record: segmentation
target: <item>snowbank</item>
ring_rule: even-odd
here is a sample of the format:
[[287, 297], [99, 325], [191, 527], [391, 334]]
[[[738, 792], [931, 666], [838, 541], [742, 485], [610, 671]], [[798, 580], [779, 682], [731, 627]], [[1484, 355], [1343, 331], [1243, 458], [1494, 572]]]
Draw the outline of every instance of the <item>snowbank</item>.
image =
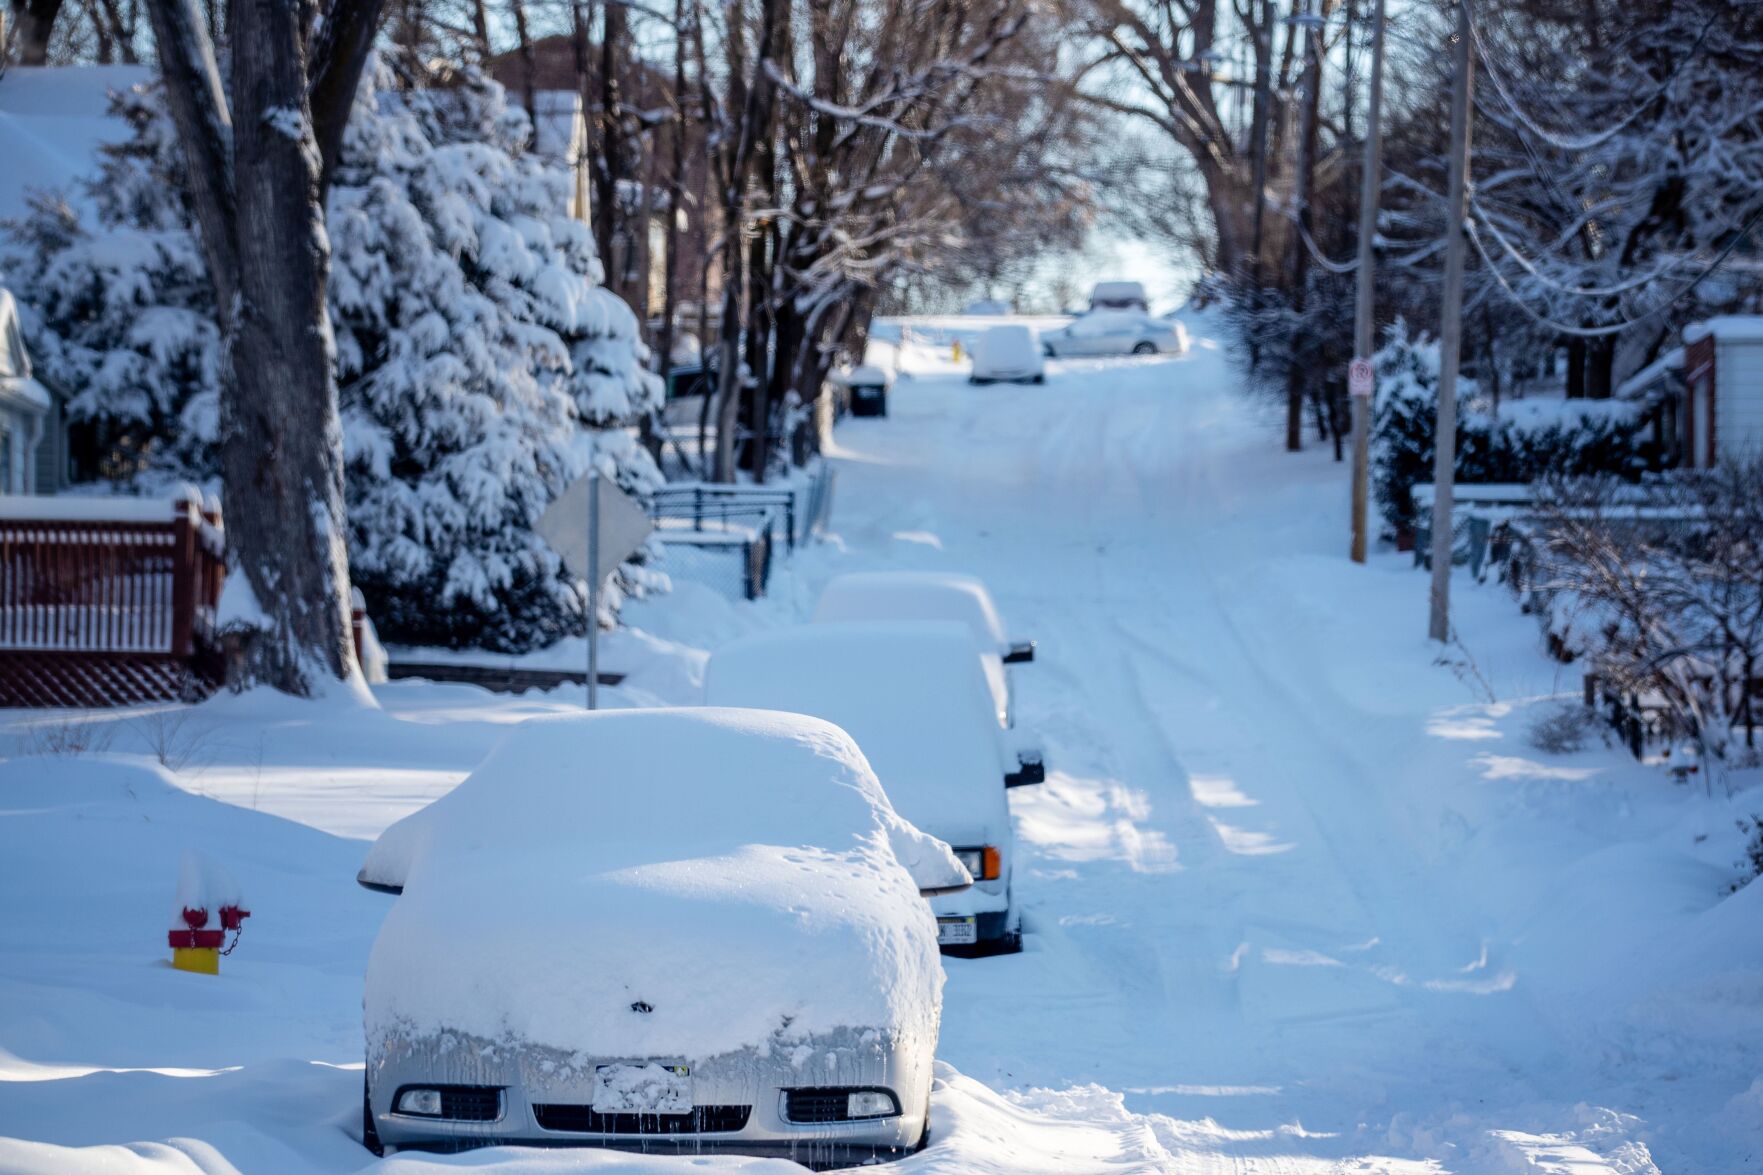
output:
[[[935, 1031], [942, 981], [931, 914], [891, 845], [904, 831], [860, 753], [844, 733], [825, 723], [794, 716], [702, 710], [581, 713], [519, 725], [464, 784], [382, 836], [363, 868], [364, 878], [405, 883], [374, 947], [365, 984], [369, 1048], [444, 1032], [616, 1056], [704, 1058], [848, 1027]], [[653, 1009], [634, 1016], [634, 1000]]]

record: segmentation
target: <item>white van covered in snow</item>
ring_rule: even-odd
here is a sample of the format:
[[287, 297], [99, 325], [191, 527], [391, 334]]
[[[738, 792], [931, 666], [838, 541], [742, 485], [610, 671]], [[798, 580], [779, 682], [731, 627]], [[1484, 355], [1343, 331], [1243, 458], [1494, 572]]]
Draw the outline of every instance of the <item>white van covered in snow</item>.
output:
[[1005, 381], [1044, 383], [1044, 357], [1038, 334], [1029, 326], [1018, 324], [992, 326], [980, 334], [974, 342], [969, 382], [978, 384]]
[[921, 620], [954, 622], [966, 626], [977, 646], [1001, 725], [1012, 725], [1011, 693], [1005, 665], [1034, 661], [1035, 642], [1010, 640], [987, 586], [976, 577], [960, 573], [929, 571], [850, 572], [832, 579], [822, 591], [813, 619], [817, 623], [836, 622]]
[[750, 636], [715, 651], [706, 669], [705, 690], [707, 704], [792, 711], [821, 718], [840, 726], [856, 740], [899, 814], [929, 835], [950, 844], [976, 880], [972, 889], [931, 898], [942, 945], [1012, 945], [1020, 942], [1020, 919], [1012, 888], [1013, 832], [1005, 788], [1041, 781], [1045, 771], [1037, 756], [1010, 756], [967, 630], [950, 622], [877, 622], [808, 625]]

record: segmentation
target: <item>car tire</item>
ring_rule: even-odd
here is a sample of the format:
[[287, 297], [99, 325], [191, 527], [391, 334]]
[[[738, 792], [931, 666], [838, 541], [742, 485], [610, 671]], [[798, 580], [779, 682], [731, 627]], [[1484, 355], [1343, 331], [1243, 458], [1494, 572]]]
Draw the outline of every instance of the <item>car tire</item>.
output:
[[384, 1156], [385, 1150], [378, 1135], [377, 1126], [373, 1116], [367, 1075], [364, 1071], [363, 1092], [363, 1146], [375, 1156]]
[[1157, 353], [1157, 348], [1154, 343], [1147, 341], [1142, 341], [1134, 345], [1132, 352], [1135, 355], [1151, 355]]
[[1057, 354], [1054, 348], [1050, 345], [1043, 344], [1044, 357], [1049, 358], [1056, 358]]
[[1031, 378], [1031, 383], [1037, 385], [1041, 385], [1045, 383], [1045, 374], [1037, 374]]

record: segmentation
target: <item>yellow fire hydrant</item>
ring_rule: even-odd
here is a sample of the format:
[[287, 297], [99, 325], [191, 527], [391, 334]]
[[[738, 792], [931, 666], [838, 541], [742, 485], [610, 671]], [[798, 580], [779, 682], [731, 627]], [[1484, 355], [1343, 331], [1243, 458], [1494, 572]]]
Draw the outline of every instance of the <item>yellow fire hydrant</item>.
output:
[[204, 907], [184, 907], [180, 913], [186, 929], [169, 931], [168, 938], [173, 954], [173, 968], [190, 972], [217, 975], [219, 971], [219, 958], [226, 931], [242, 932], [242, 919], [250, 916], [250, 912], [235, 905], [223, 905], [218, 909], [220, 928], [208, 929], [209, 911]]
[[952, 361], [957, 363], [961, 361], [962, 357], [962, 348], [960, 340], [958, 338], [952, 341]]

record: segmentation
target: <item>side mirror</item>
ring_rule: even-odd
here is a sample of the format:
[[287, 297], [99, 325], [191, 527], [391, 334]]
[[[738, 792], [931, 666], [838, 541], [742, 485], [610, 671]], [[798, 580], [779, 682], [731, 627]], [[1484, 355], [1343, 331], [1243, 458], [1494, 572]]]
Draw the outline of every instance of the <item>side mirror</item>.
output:
[[922, 897], [930, 897], [962, 891], [972, 886], [974, 880], [966, 867], [947, 844], [896, 818], [889, 830], [890, 841], [896, 858], [909, 872]]
[[1018, 754], [1019, 770], [1004, 774], [1004, 786], [1009, 788], [1042, 783], [1045, 779], [1045, 765], [1039, 751], [1025, 751]]
[[1002, 658], [1003, 663], [1011, 664], [1029, 663], [1035, 661], [1035, 641], [1024, 641], [1012, 643]]

